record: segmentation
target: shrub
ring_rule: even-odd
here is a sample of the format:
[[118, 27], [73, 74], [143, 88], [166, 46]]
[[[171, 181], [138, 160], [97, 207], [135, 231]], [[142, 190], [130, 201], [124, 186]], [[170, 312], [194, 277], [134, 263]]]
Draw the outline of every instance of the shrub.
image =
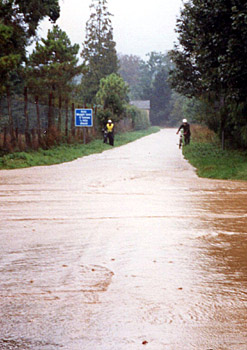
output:
[[126, 108], [125, 113], [127, 118], [130, 118], [132, 121], [133, 129], [136, 130], [142, 130], [146, 129], [150, 127], [150, 123], [148, 119], [147, 114], [143, 111], [134, 106], [128, 105]]
[[213, 143], [218, 141], [218, 138], [216, 134], [206, 126], [198, 125], [199, 124], [195, 124], [191, 125], [191, 133], [192, 137], [195, 142], [203, 142], [201, 143], [209, 142], [213, 142]]
[[97, 110], [96, 119], [99, 126], [101, 130], [106, 124], [109, 119], [113, 120], [114, 123], [114, 120], [113, 113], [108, 109], [99, 109]]

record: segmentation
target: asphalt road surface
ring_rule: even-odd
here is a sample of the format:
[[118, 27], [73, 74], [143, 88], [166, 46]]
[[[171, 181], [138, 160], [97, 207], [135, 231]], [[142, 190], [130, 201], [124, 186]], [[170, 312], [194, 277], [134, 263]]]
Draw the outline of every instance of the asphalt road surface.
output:
[[184, 159], [177, 145], [178, 139], [174, 129], [165, 129], [159, 132], [127, 145], [60, 165], [5, 171], [0, 171], [0, 243], [0, 349], [39, 350], [194, 350], [247, 350], [247, 183], [199, 179], [194, 170]]

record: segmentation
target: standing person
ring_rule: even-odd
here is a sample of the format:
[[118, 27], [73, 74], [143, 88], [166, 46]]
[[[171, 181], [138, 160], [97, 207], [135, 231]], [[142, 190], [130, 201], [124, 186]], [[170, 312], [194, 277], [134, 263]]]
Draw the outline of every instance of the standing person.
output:
[[190, 125], [187, 121], [187, 119], [183, 119], [183, 123], [182, 124], [179, 128], [177, 132], [177, 135], [181, 129], [183, 129], [183, 133], [184, 137], [185, 145], [188, 145], [190, 142], [190, 138], [191, 134], [190, 129]]
[[114, 146], [114, 125], [112, 121], [110, 120], [109, 119], [106, 125], [107, 132], [107, 136], [109, 140], [109, 144], [112, 146]]

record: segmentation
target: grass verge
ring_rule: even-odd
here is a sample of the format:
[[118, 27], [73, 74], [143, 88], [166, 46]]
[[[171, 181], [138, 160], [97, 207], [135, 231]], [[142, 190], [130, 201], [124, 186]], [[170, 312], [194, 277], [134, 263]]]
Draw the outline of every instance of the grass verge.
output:
[[196, 133], [193, 136], [193, 128], [192, 130], [192, 136], [193, 140], [189, 146], [183, 147], [183, 153], [185, 157], [190, 163], [193, 166], [197, 169], [197, 173], [200, 177], [217, 179], [236, 180], [247, 180], [247, 151], [235, 150], [221, 150], [220, 143], [215, 140], [215, 138], [207, 139], [209, 138], [198, 139]]
[[[85, 145], [83, 144], [70, 144], [72, 145], [64, 144], [60, 145], [47, 150], [40, 149], [36, 151], [24, 152], [18, 152], [6, 155], [0, 158], [0, 169], [9, 169], [22, 168], [34, 166], [49, 165], [57, 164], [74, 160], [81, 157], [96, 153], [100, 153], [104, 151], [113, 148], [107, 144], [103, 144], [102, 139], [96, 139]], [[123, 145], [136, 140], [140, 138], [159, 131], [161, 129], [157, 127], [151, 127], [146, 130], [135, 131], [122, 133], [115, 136], [115, 147]]]

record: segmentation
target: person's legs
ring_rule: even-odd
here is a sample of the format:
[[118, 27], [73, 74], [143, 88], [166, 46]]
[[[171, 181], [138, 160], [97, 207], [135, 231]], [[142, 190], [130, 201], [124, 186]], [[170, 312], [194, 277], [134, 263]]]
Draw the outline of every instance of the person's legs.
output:
[[185, 145], [188, 145], [190, 142], [190, 135], [185, 135]]
[[109, 133], [109, 143], [112, 147], [114, 144], [114, 138], [112, 133]]
[[113, 134], [111, 134], [111, 138], [110, 145], [112, 145], [113, 147], [114, 143], [114, 139]]

